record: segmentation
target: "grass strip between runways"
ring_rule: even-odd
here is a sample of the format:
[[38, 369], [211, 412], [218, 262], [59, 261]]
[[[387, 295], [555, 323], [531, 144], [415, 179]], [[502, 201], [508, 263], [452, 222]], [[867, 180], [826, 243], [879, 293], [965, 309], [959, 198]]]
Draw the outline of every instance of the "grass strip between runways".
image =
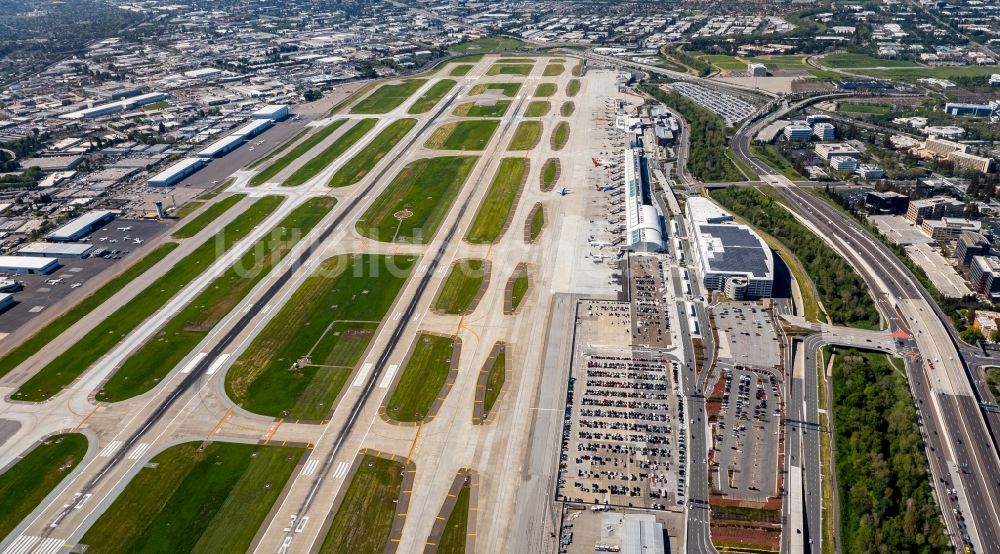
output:
[[500, 236], [514, 207], [514, 203], [519, 194], [527, 167], [527, 159], [518, 157], [502, 159], [492, 182], [466, 236], [468, 242], [476, 244], [494, 243]]
[[46, 345], [126, 286], [133, 280], [165, 257], [179, 245], [171, 242], [162, 245], [151, 251], [120, 274], [49, 323], [0, 359], [0, 376], [5, 375], [39, 351]]
[[97, 397], [98, 401], [116, 402], [141, 394], [153, 388], [204, 339], [207, 335], [253, 288], [257, 283], [272, 271], [291, 250], [337, 204], [334, 197], [313, 197], [297, 207], [275, 227], [252, 246], [239, 260], [213, 281], [190, 303], [170, 320], [157, 334], [131, 355], [106, 383]]
[[283, 199], [277, 196], [266, 196], [255, 202], [243, 214], [178, 262], [169, 270], [127, 303], [112, 316], [104, 320], [68, 349], [43, 368], [19, 388], [12, 396], [13, 400], [30, 401], [40, 401], [50, 398], [74, 380], [118, 344], [124, 337], [165, 304], [185, 286], [204, 271], [217, 259], [275, 210]]
[[353, 114], [384, 114], [396, 108], [413, 95], [428, 79], [407, 79], [398, 84], [385, 84], [354, 105], [350, 111]]
[[110, 506], [86, 533], [80, 543], [88, 545], [87, 554], [131, 552], [192, 553], [246, 552], [297, 465], [304, 450], [300, 448], [217, 442], [200, 449], [202, 442], [191, 442], [169, 448], [153, 458], [152, 463], [142, 468]]
[[378, 326], [392, 305], [416, 262], [416, 257], [361, 254], [336, 256], [326, 260], [304, 282], [252, 342], [226, 375], [226, 390], [229, 397], [244, 408], [257, 414], [308, 419], [322, 419], [328, 414], [341, 389], [370, 343]]
[[443, 283], [434, 305], [435, 309], [448, 314], [459, 314], [465, 312], [475, 299], [486, 280], [485, 267], [483, 260], [475, 259], [467, 259], [456, 262], [452, 265], [449, 275]]
[[319, 551], [320, 554], [381, 554], [385, 549], [397, 511], [397, 501], [400, 495], [405, 467], [402, 463], [365, 453], [342, 500]]
[[386, 415], [392, 419], [403, 422], [416, 422], [424, 419], [439, 395], [446, 394], [442, 391], [451, 368], [452, 357], [455, 347], [455, 338], [418, 332], [413, 350], [395, 388], [385, 407]]
[[448, 518], [436, 554], [462, 554], [466, 552], [466, 547], [468, 526], [470, 497], [470, 485], [466, 482], [457, 494], [456, 501]]
[[359, 121], [330, 145], [290, 175], [281, 185], [290, 187], [302, 185], [319, 173], [371, 130], [376, 125], [377, 120], [373, 118], [367, 118]]
[[434, 84], [418, 99], [412, 104], [408, 111], [409, 114], [421, 114], [429, 111], [458, 83], [454, 80], [450, 79], [443, 79]]
[[221, 216], [245, 197], [245, 194], [234, 194], [223, 199], [211, 205], [195, 218], [189, 221], [173, 233], [171, 237], [179, 239], [189, 238], [194, 236], [204, 229], [210, 223], [215, 221]]
[[328, 183], [328, 186], [336, 188], [353, 185], [363, 179], [416, 124], [416, 119], [408, 118], [394, 121], [386, 127], [366, 145], [364, 149], [337, 170]]
[[308, 137], [303, 141], [252, 178], [250, 182], [250, 186], [258, 186], [270, 180], [289, 165], [297, 159], [303, 156], [309, 151], [329, 136], [348, 120], [342, 119], [333, 122]]
[[76, 433], [51, 436], [37, 445], [15, 464], [0, 475], [0, 537], [6, 536], [43, 501], [46, 496], [68, 475], [84, 457], [87, 451], [88, 441], [84, 435]]

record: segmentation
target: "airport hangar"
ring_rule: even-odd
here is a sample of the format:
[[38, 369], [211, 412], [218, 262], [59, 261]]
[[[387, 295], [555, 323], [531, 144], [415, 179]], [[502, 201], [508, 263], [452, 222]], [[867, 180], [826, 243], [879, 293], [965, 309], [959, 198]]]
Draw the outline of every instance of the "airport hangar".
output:
[[47, 236], [47, 241], [58, 242], [70, 242], [82, 239], [104, 225], [110, 222], [114, 219], [114, 212], [106, 210], [90, 211], [52, 231]]
[[701, 276], [705, 287], [710, 290], [722, 290], [729, 298], [737, 300], [770, 297], [772, 293], [774, 274], [774, 262], [771, 250], [761, 237], [747, 226], [736, 222], [734, 216], [705, 197], [692, 197], [687, 199], [687, 217], [691, 237], [694, 244], [693, 260], [696, 270]]
[[29, 274], [44, 275], [49, 274], [56, 270], [60, 265], [58, 259], [49, 257], [23, 256], [0, 256], [0, 272], [16, 274]]

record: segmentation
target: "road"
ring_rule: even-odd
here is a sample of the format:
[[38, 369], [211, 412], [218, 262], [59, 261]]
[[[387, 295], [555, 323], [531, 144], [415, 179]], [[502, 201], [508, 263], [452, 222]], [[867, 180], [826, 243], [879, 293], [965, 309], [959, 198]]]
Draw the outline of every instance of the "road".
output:
[[959, 497], [969, 504], [969, 536], [977, 552], [1000, 552], [1000, 469], [995, 448], [973, 393], [975, 381], [971, 382], [956, 345], [925, 290], [887, 247], [851, 218], [814, 194], [800, 190], [750, 153], [749, 143], [758, 125], [742, 127], [732, 142], [735, 153], [784, 197], [793, 213], [828, 242], [855, 267], [876, 294], [877, 304], [891, 331], [902, 331], [914, 337], [918, 357], [907, 358], [907, 371], [914, 397], [922, 414], [934, 420], [934, 429], [948, 428], [952, 431], [927, 434], [935, 486], [947, 522], [957, 545], [961, 545], [963, 534], [949, 504], [945, 503], [947, 484], [960, 490]]

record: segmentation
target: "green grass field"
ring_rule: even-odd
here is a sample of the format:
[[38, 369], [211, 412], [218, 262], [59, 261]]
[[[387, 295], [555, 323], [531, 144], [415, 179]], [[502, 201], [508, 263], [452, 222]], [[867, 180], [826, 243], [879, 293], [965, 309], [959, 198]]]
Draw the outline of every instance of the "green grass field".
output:
[[529, 241], [534, 242], [540, 235], [545, 223], [544, 213], [544, 209], [541, 204], [538, 204], [535, 210], [534, 208], [529, 216]]
[[891, 106], [877, 104], [846, 102], [839, 102], [837, 105], [837, 111], [841, 112], [865, 114], [870, 114], [881, 115], [889, 113], [892, 109]]
[[[309, 276], [246, 349], [226, 375], [226, 388], [229, 398], [252, 412], [264, 415], [318, 420], [326, 417], [344, 384], [370, 343], [379, 324], [392, 305], [416, 262], [414, 257], [359, 254], [336, 256], [328, 259]], [[309, 360], [293, 368], [294, 362]]]
[[425, 94], [415, 101], [408, 110], [408, 114], [421, 114], [429, 111], [449, 92], [453, 89], [457, 82], [451, 79], [442, 79], [430, 87]]
[[543, 128], [541, 122], [537, 121], [521, 121], [518, 125], [508, 147], [509, 151], [521, 151], [534, 149], [539, 142]]
[[281, 185], [287, 187], [298, 186], [302, 185], [317, 175], [371, 130], [376, 125], [377, 121], [374, 117], [360, 120], [322, 151], [314, 157], [309, 160], [287, 178]]
[[877, 58], [866, 54], [862, 54], [842, 52], [825, 55], [819, 59], [820, 64], [827, 67], [838, 69], [869, 68], [878, 67], [922, 67], [915, 62], [908, 60], [901, 60]]
[[575, 103], [571, 101], [566, 101], [561, 105], [560, 110], [560, 115], [564, 117], [570, 117], [574, 113], [575, 109]]
[[444, 150], [480, 151], [485, 148], [499, 124], [499, 120], [493, 119], [480, 119], [478, 120], [469, 120], [446, 123], [437, 128], [427, 140], [424, 146], [429, 149]]
[[[356, 224], [357, 231], [364, 236], [384, 242], [401, 242], [422, 244], [431, 240], [478, 158], [473, 156], [440, 156], [416, 160], [404, 167]], [[407, 210], [413, 214], [400, 220], [393, 215]]]
[[478, 84], [472, 87], [469, 92], [469, 96], [473, 96], [480, 95], [491, 90], [498, 90], [503, 95], [507, 97], [515, 97], [521, 88], [521, 83], [514, 83], [494, 83]]
[[573, 67], [571, 71], [571, 74], [575, 77], [580, 77], [582, 74], [583, 62], [581, 61], [576, 63]]
[[576, 96], [578, 94], [581, 87], [581, 83], [579, 79], [571, 79], [567, 84], [566, 92], [567, 96], [572, 97]]
[[87, 438], [83, 434], [74, 433], [51, 436], [36, 446], [22, 458], [0, 475], [0, 538], [9, 535], [42, 501], [76, 466], [85, 456], [88, 446]]
[[810, 67], [807, 62], [807, 56], [797, 55], [766, 55], [764, 56], [745, 57], [743, 59], [750, 63], [762, 63], [770, 70], [808, 70]]
[[806, 179], [796, 171], [790, 161], [785, 157], [777, 146], [767, 144], [763, 145], [757, 144], [751, 144], [751, 150], [752, 154], [765, 162], [790, 180], [797, 181]]
[[541, 189], [544, 191], [551, 191], [555, 184], [559, 173], [559, 162], [558, 158], [549, 158], [544, 164], [541, 171]]
[[159, 262], [177, 247], [177, 243], [165, 243], [148, 253], [97, 290], [77, 303], [71, 308], [47, 324], [0, 359], [0, 376], [5, 375], [36, 353], [74, 324], [85, 317], [92, 311], [126, 286], [137, 277]]
[[400, 496], [405, 467], [402, 463], [365, 453], [349, 485], [319, 550], [319, 554], [382, 554], [387, 544], [396, 512], [396, 503]]
[[459, 261], [452, 265], [449, 275], [443, 283], [434, 303], [434, 309], [443, 313], [456, 315], [466, 313], [480, 291], [486, 283], [485, 266], [483, 260], [473, 259]]
[[508, 100], [498, 100], [494, 105], [478, 105], [474, 102], [469, 102], [461, 104], [454, 109], [453, 114], [460, 117], [503, 117], [512, 102]]
[[394, 420], [402, 422], [418, 422], [425, 418], [437, 397], [448, 393], [442, 390], [452, 367], [451, 363], [455, 345], [454, 338], [422, 333], [418, 333], [413, 350], [386, 405], [386, 415]]
[[525, 64], [521, 63], [513, 64], [501, 63], [497, 62], [488, 69], [486, 74], [487, 76], [508, 75], [520, 75], [525, 76], [529, 75], [533, 68], [533, 64]]
[[720, 70], [742, 70], [747, 68], [746, 63], [738, 59], [734, 56], [728, 55], [701, 55], [696, 57], [698, 57]]
[[80, 542], [89, 546], [87, 552], [92, 554], [130, 552], [184, 552], [209, 554], [246, 551], [298, 463], [304, 450], [299, 448], [216, 442], [199, 451], [202, 442], [190, 442], [169, 448], [152, 459], [155, 466], [146, 466], [131, 480], [122, 492], [86, 533]]
[[518, 157], [502, 159], [486, 196], [475, 217], [465, 238], [468, 242], [476, 244], [484, 244], [496, 242], [501, 235], [515, 206], [514, 202], [519, 194], [527, 168], [527, 159]]
[[505, 382], [506, 362], [506, 355], [505, 351], [501, 351], [494, 360], [487, 377], [487, 381], [483, 399], [483, 408], [486, 413], [491, 412], [500, 393]]
[[515, 310], [519, 307], [525, 296], [530, 286], [530, 278], [526, 267], [522, 267], [512, 277], [513, 282], [511, 288], [511, 305], [513, 310]]
[[422, 85], [426, 83], [428, 79], [407, 79], [398, 84], [385, 84], [380, 87], [360, 101], [351, 108], [350, 113], [355, 114], [384, 114], [396, 108], [415, 93]]
[[247, 196], [244, 194], [234, 194], [223, 199], [213, 204], [196, 217], [185, 224], [174, 232], [171, 237], [179, 239], [192, 237], [201, 231], [210, 223], [215, 221], [223, 214], [240, 201]]
[[285, 140], [282, 144], [270, 151], [267, 155], [252, 162], [248, 167], [252, 169], [257, 167], [286, 152], [294, 144], [307, 134], [311, 130], [307, 127], [304, 127], [289, 139]]
[[558, 88], [555, 83], [539, 83], [536, 88], [533, 95], [535, 97], [550, 97], [556, 94]]
[[298, 207], [247, 251], [236, 263], [215, 279], [183, 309], [168, 321], [156, 335], [130, 356], [105, 384], [97, 396], [98, 401], [115, 402], [139, 395], [153, 388], [202, 341], [221, 319], [225, 317], [252, 289], [257, 283], [271, 272], [289, 252], [336, 204], [336, 198], [323, 196], [311, 198]]
[[550, 76], [558, 76], [562, 74], [565, 70], [565, 66], [561, 64], [557, 63], [550, 63], [544, 68], [543, 72], [543, 76], [549, 77]]
[[187, 256], [180, 260], [169, 270], [121, 308], [114, 317], [102, 321], [75, 344], [39, 371], [12, 395], [12, 399], [26, 401], [41, 401], [49, 398], [68, 385], [115, 346], [118, 342], [150, 316], [192, 280], [203, 272], [209, 265], [248, 233], [278, 207], [283, 197], [265, 196], [253, 204], [234, 221]]
[[903, 67], [888, 69], [864, 70], [863, 73], [877, 78], [907, 80], [913, 80], [921, 78], [933, 78], [946, 79], [968, 77], [987, 77], [993, 74], [1000, 73], [1000, 66], [973, 66], [951, 67], [931, 67], [915, 66], [913, 67]]
[[474, 66], [471, 64], [460, 64], [452, 67], [451, 71], [449, 72], [449, 76], [453, 76], [455, 77], [460, 76], [464, 76], [468, 74]]
[[336, 188], [353, 185], [363, 179], [416, 124], [416, 120], [411, 118], [395, 120], [386, 127], [376, 136], [353, 158], [347, 162], [337, 170], [328, 182], [328, 186]]
[[534, 49], [533, 45], [514, 38], [496, 36], [483, 38], [450, 46], [447, 51], [451, 54], [469, 54], [499, 52], [504, 52], [514, 50]]
[[529, 57], [521, 57], [505, 56], [501, 56], [498, 60], [499, 63], [514, 64], [532, 64], [536, 63], [536, 59]]
[[457, 496], [456, 501], [446, 522], [444, 531], [437, 549], [437, 554], [465, 554], [468, 528], [470, 494], [470, 483], [464, 483]]
[[258, 186], [270, 180], [296, 160], [304, 155], [335, 131], [347, 121], [342, 119], [335, 121], [308, 137], [259, 173], [254, 176], [250, 182], [250, 186]]
[[547, 115], [551, 109], [551, 103], [547, 101], [532, 101], [527, 106], [524, 113], [524, 117], [543, 117]]
[[552, 133], [551, 144], [553, 150], [560, 150], [565, 146], [568, 141], [570, 132], [570, 127], [568, 122], [562, 121], [557, 124]]

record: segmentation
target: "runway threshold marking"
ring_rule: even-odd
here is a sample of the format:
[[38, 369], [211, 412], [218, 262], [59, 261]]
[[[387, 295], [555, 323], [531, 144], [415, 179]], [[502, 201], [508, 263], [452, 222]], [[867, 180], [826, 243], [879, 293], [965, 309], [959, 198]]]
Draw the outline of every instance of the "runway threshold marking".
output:
[[312, 459], [307, 462], [303, 468], [300, 474], [307, 477], [313, 475], [319, 464], [319, 459]]
[[83, 417], [80, 421], [70, 432], [75, 432], [80, 429], [81, 426], [101, 407], [101, 403], [97, 403], [93, 409]]
[[340, 462], [337, 467], [333, 474], [333, 479], [340, 479], [346, 477], [347, 474], [350, 467], [350, 462]]
[[411, 460], [417, 444], [417, 442], [422, 431], [423, 421], [420, 421], [418, 424], [416, 433], [412, 442], [406, 458], [406, 463], [409, 464]]
[[220, 431], [223, 424], [230, 416], [234, 408], [230, 407], [223, 415], [218, 421], [205, 439], [209, 439]]
[[34, 554], [53, 554], [59, 550], [65, 543], [64, 539], [53, 538], [43, 539], [38, 536], [22, 535], [7, 548], [2, 554], [24, 554], [30, 551]]
[[99, 452], [98, 457], [108, 457], [123, 444], [122, 441], [112, 441], [103, 449]]
[[132, 460], [138, 460], [150, 447], [152, 443], [141, 443], [128, 455], [127, 459]]

